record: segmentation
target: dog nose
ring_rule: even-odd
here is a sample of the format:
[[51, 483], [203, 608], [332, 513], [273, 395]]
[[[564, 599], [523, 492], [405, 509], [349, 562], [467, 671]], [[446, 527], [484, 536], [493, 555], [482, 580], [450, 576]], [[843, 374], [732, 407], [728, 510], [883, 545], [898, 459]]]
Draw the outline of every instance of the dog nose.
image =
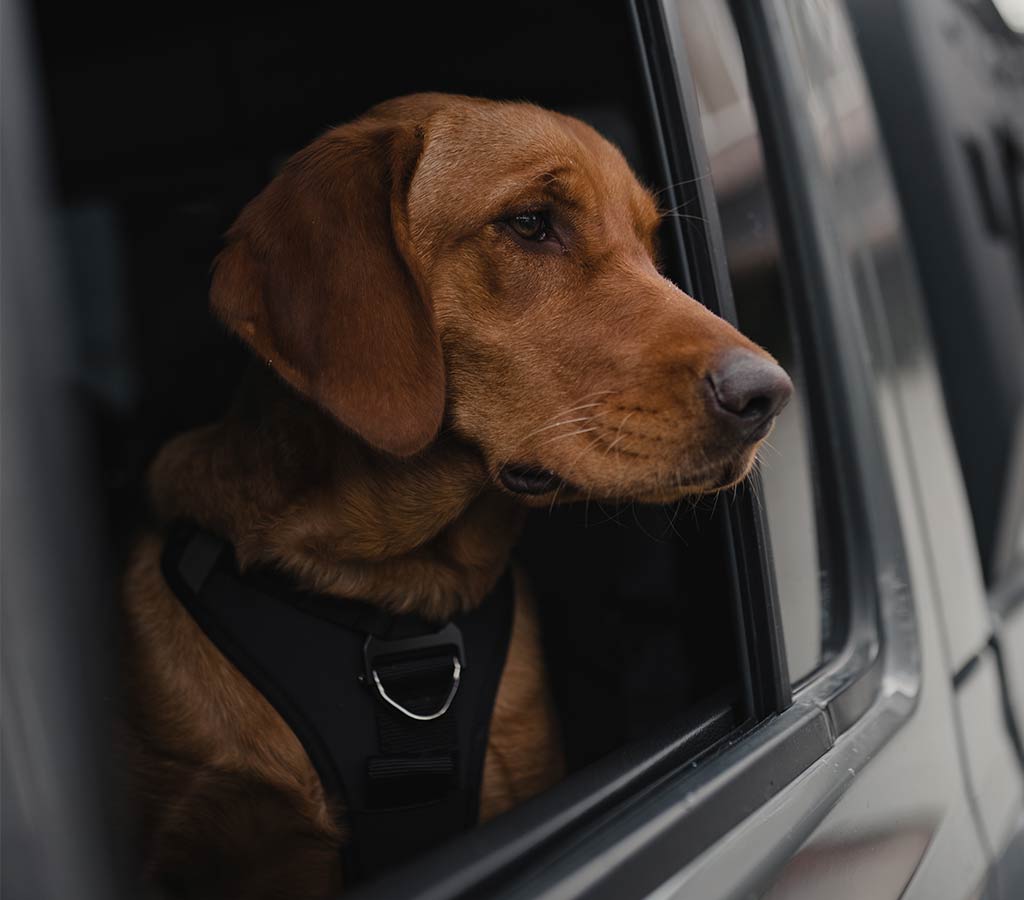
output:
[[741, 429], [749, 436], [754, 436], [759, 428], [767, 423], [781, 410], [791, 397], [793, 388], [791, 380], [780, 366], [746, 349], [737, 349], [728, 352], [708, 374], [714, 408], [720, 418]]

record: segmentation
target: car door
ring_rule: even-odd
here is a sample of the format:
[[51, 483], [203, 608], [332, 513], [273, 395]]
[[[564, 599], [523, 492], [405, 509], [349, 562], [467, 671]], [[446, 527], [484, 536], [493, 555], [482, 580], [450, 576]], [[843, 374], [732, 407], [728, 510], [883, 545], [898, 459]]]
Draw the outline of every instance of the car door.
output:
[[[832, 3], [734, 5], [735, 20], [724, 3], [683, 5], [680, 39], [685, 41], [686, 19], [704, 16], [725, 57], [743, 51], [767, 144], [766, 154], [803, 197], [792, 228], [800, 241], [815, 231], [825, 276], [815, 292], [816, 303], [845, 292], [844, 311], [857, 310], [860, 319], [842, 325], [842, 343], [850, 348], [860, 338], [869, 369], [856, 376], [869, 386], [890, 473], [909, 570], [909, 589], [918, 617], [922, 694], [915, 712], [851, 785], [840, 802], [783, 870], [769, 896], [899, 896], [906, 886], [906, 896], [969, 896], [980, 888], [995, 848], [1003, 845], [1021, 810], [1020, 777], [999, 705], [999, 683], [993, 654], [983, 654], [969, 678], [954, 683], [950, 646], [984, 646], [987, 636], [982, 582], [919, 291], [874, 114], [843, 8]], [[935, 779], [943, 769], [948, 780], [939, 810]], [[857, 865], [871, 856], [871, 866]]]
[[[848, 7], [888, 145], [920, 275], [971, 516], [972, 534], [980, 559], [988, 610], [977, 599], [978, 574], [969, 593], [948, 592], [944, 607], [952, 663], [966, 722], [977, 707], [978, 680], [997, 683], [1001, 674], [1006, 728], [1022, 759], [1021, 726], [1024, 718], [1024, 395], [1024, 241], [1024, 22], [1012, 3], [983, 3], [850, 0]], [[981, 802], [996, 856], [1008, 862], [1010, 842], [996, 802]], [[982, 781], [989, 769], [984, 732], [968, 723], [964, 729], [966, 746]], [[1024, 837], [1020, 820], [1015, 824], [1018, 846]]]

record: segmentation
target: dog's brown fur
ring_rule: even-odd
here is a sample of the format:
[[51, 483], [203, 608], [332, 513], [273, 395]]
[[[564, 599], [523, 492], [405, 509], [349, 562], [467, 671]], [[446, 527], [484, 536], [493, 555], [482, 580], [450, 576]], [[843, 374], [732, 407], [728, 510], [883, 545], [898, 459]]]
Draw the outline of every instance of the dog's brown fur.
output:
[[[731, 484], [745, 475], [757, 449], [720, 432], [708, 409], [704, 376], [722, 352], [737, 346], [763, 352], [662, 277], [653, 263], [658, 211], [617, 150], [581, 122], [531, 106], [438, 95], [420, 95], [383, 103], [355, 122], [333, 130], [296, 155], [240, 216], [216, 265], [211, 294], [213, 310], [267, 365], [248, 379], [224, 421], [177, 437], [162, 450], [150, 473], [154, 506], [161, 522], [189, 517], [232, 541], [242, 565], [273, 562], [313, 589], [441, 619], [479, 603], [504, 568], [522, 520], [522, 503], [500, 488], [499, 470], [509, 461], [549, 469], [564, 479], [557, 500], [584, 496], [662, 501]], [[344, 811], [330, 809], [302, 745], [267, 702], [211, 645], [167, 587], [159, 570], [160, 538], [144, 536], [124, 579], [128, 741], [144, 818], [146, 866], [152, 881], [187, 897], [321, 897], [341, 887], [337, 848], [344, 839]], [[481, 814], [486, 820], [552, 784], [561, 776], [560, 752], [532, 605], [519, 580], [513, 635], [489, 734]], [[515, 233], [509, 218], [538, 208], [550, 212], [553, 239], [536, 244]]]

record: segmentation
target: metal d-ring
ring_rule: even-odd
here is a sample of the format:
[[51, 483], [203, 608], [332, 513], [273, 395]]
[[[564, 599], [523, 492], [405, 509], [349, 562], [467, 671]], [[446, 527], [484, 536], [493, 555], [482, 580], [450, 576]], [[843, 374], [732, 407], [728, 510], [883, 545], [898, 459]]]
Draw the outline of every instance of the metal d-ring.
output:
[[419, 721], [430, 721], [438, 718], [445, 714], [451, 705], [459, 688], [461, 671], [462, 667], [457, 656], [453, 655], [452, 659], [453, 665], [452, 683], [449, 695], [440, 708], [434, 713], [423, 715], [417, 714], [407, 709], [388, 695], [375, 669], [371, 668], [371, 675], [378, 692], [383, 700], [391, 706], [409, 718]]

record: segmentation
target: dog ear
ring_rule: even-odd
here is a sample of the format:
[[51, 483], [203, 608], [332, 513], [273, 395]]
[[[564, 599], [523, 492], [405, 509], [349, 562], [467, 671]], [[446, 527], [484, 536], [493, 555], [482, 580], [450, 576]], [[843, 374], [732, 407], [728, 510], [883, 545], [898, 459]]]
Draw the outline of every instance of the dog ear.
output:
[[421, 451], [437, 435], [444, 411], [445, 381], [442, 352], [430, 302], [422, 290], [409, 241], [406, 198], [424, 143], [423, 123], [416, 121], [416, 104], [376, 108], [356, 122], [332, 130], [290, 159], [272, 183], [247, 206], [227, 234], [228, 244], [216, 261], [211, 290], [211, 305], [217, 316], [296, 389], [312, 399], [371, 445], [403, 457]]

